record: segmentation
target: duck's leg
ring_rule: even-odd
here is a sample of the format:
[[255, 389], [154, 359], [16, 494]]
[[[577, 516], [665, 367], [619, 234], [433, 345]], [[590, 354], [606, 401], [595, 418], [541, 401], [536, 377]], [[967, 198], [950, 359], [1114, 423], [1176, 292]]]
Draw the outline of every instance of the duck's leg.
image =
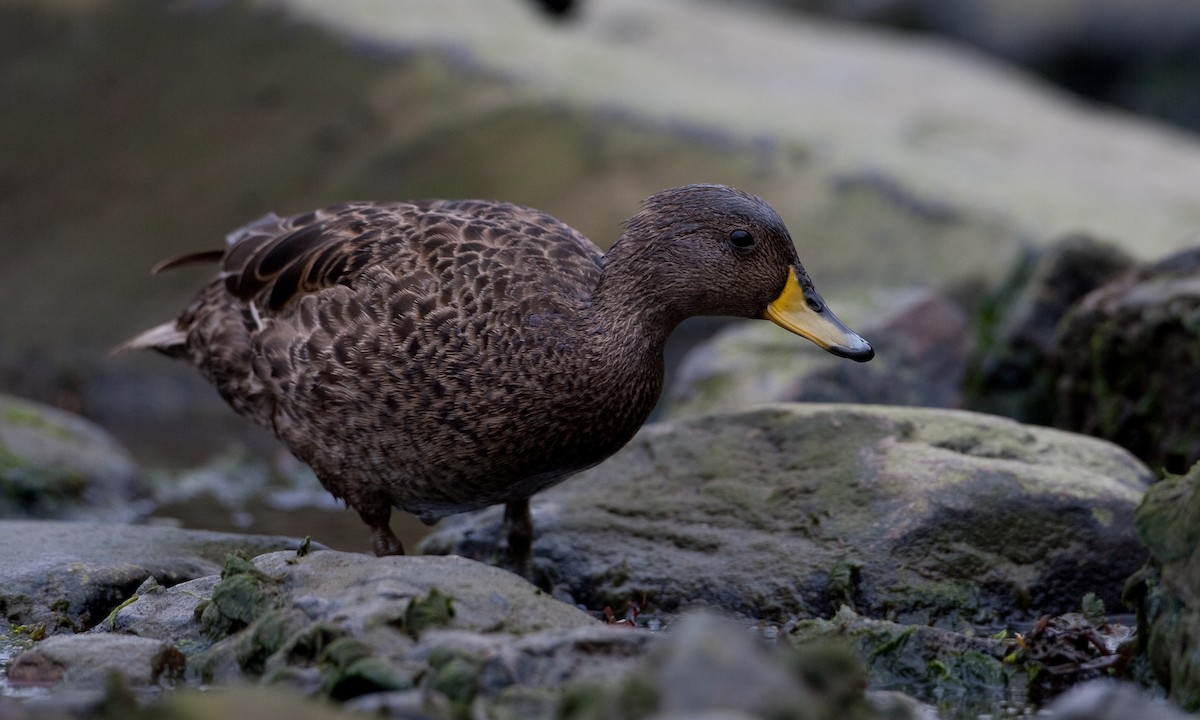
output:
[[508, 551], [516, 572], [527, 579], [531, 579], [530, 566], [532, 540], [533, 536], [533, 524], [530, 510], [529, 497], [507, 502], [505, 507], [504, 524], [507, 537]]
[[375, 508], [369, 511], [359, 510], [359, 515], [363, 521], [371, 529], [373, 550], [377, 556], [400, 555], [406, 555], [401, 542], [390, 528], [390, 522], [391, 508], [385, 505], [382, 510]]
[[405, 551], [401, 542], [392, 531], [389, 525], [385, 524], [381, 526], [375, 526], [371, 528], [373, 550], [377, 556], [399, 555], [400, 556], [405, 555]]

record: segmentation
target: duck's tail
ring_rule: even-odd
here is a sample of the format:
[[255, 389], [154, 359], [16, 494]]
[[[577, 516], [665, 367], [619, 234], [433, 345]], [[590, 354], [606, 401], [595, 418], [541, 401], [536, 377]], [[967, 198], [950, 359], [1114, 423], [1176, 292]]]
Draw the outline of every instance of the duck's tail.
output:
[[[172, 320], [153, 327], [118, 345], [110, 350], [112, 355], [136, 350], [151, 349], [172, 357], [181, 358], [186, 356], [186, 346], [187, 332], [180, 328], [177, 321]], [[151, 274], [158, 274], [165, 271], [192, 264], [220, 261], [224, 254], [225, 250], [211, 250], [185, 254], [172, 257], [157, 263], [151, 270]]]
[[178, 327], [177, 321], [172, 320], [150, 328], [118, 345], [111, 350], [112, 355], [136, 350], [151, 349], [172, 357], [180, 358], [186, 356], [186, 347], [187, 333]]

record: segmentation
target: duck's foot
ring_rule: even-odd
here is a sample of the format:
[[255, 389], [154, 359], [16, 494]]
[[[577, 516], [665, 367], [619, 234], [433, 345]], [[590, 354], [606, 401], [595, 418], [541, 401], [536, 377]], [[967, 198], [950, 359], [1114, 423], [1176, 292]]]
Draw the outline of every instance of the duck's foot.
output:
[[405, 551], [402, 543], [390, 528], [390, 519], [391, 511], [388, 507], [382, 513], [377, 511], [367, 513], [359, 511], [360, 516], [370, 529], [372, 534], [372, 546], [376, 555], [380, 557], [392, 555], [405, 555]]
[[531, 569], [531, 550], [533, 535], [533, 525], [528, 497], [509, 502], [505, 505], [504, 526], [507, 538], [508, 551], [510, 559], [513, 564], [515, 572], [528, 580], [533, 581]]
[[379, 557], [393, 555], [405, 556], [405, 551], [402, 543], [395, 535], [387, 524], [382, 526], [372, 527], [372, 544], [375, 554]]

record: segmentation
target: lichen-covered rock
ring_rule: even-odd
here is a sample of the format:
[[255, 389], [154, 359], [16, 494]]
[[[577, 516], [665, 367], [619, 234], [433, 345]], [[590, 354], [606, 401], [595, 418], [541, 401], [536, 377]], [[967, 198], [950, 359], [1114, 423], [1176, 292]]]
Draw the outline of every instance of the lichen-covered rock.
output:
[[[1117, 608], [1124, 580], [1146, 557], [1132, 522], [1133, 509], [1150, 479], [1149, 471], [1125, 451], [1103, 441], [969, 412], [874, 406], [776, 405], [739, 413], [647, 427], [613, 459], [533, 499], [536, 562], [548, 581], [591, 609], [613, 607], [619, 615], [629, 602], [671, 612], [696, 604], [712, 605], [755, 618], [784, 619], [795, 615], [828, 617], [843, 603], [869, 615], [909, 623], [1003, 622], [1076, 609], [1088, 591]], [[490, 556], [499, 533], [500, 515], [495, 509], [451, 519], [423, 545], [426, 551]]]
[[149, 512], [148, 489], [128, 452], [100, 427], [78, 416], [55, 408], [0, 394], [0, 518], [79, 519], [118, 521], [132, 520]]
[[870, 363], [856, 364], [798, 346], [794, 337], [767, 323], [746, 322], [734, 324], [718, 332], [712, 339], [693, 348], [684, 359], [664, 399], [665, 417], [672, 419], [743, 409], [767, 403], [791, 401], [872, 403], [909, 406], [956, 407], [962, 405], [960, 386], [971, 339], [965, 313], [955, 302], [937, 291], [912, 288], [873, 292], [867, 300], [836, 302], [839, 315], [872, 343], [879, 353]]
[[44, 521], [0, 521], [0, 620], [0, 632], [7, 631], [9, 625], [41, 626], [50, 633], [91, 628], [103, 620], [113, 609], [131, 597], [147, 578], [153, 577], [166, 586], [216, 573], [227, 555], [235, 551], [254, 553], [299, 546], [299, 540], [280, 537], [244, 535], [184, 530], [165, 527]]
[[1054, 420], [1055, 387], [1060, 370], [1056, 362], [1056, 331], [1062, 318], [1086, 294], [1133, 268], [1136, 261], [1118, 247], [1085, 235], [1071, 235], [1039, 251], [1032, 251], [1016, 265], [999, 290], [984, 302], [978, 321], [979, 349], [970, 362], [965, 386], [969, 408], [1002, 415], [1026, 422], [1048, 425]]
[[1153, 467], [1180, 474], [1200, 460], [1200, 339], [1200, 248], [1175, 255], [1106, 285], [1087, 295], [1064, 319], [1055, 341], [1062, 373], [1058, 379], [1056, 426], [1105, 438], [1122, 445]]
[[1130, 579], [1126, 594], [1138, 607], [1140, 638], [1154, 674], [1167, 689], [1172, 699], [1191, 712], [1200, 711], [1200, 656], [1196, 653], [1200, 644], [1200, 463], [1183, 476], [1169, 477], [1151, 486], [1137, 510], [1135, 521], [1150, 551], [1151, 558], [1144, 568]]
[[252, 560], [230, 557], [219, 578], [212, 577], [140, 594], [136, 601], [119, 609], [101, 629], [173, 641], [189, 659], [188, 677], [195, 681], [225, 683], [257, 679], [344, 701], [366, 695], [395, 696], [418, 689], [423, 704], [432, 695], [465, 707], [479, 697], [496, 698], [516, 688], [555, 688], [569, 677], [606, 678], [654, 637], [603, 626], [590, 616], [551, 597], [509, 572], [457, 557], [378, 557], [322, 550], [305, 555], [289, 552], [270, 553]]

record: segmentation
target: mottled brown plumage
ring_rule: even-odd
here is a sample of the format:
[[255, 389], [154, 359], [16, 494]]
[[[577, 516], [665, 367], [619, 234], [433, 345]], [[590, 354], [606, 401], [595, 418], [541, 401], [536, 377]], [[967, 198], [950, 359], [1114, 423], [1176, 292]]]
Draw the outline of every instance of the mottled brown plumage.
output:
[[[310, 464], [325, 487], [357, 511], [372, 531], [377, 554], [404, 552], [387, 524], [394, 506], [430, 522], [454, 513], [507, 502], [516, 553], [528, 551], [530, 495], [608, 457], [630, 439], [646, 418], [663, 388], [663, 343], [679, 321], [694, 315], [765, 315], [840, 355], [869, 360], [871, 348], [832, 317], [812, 288], [781, 219], [763, 200], [728, 187], [698, 184], [652, 195], [607, 255], [576, 231], [538, 210], [492, 202], [349, 203], [285, 219], [269, 215], [228, 235], [224, 253], [201, 253], [165, 262], [164, 266], [220, 258], [221, 269], [177, 320], [149, 330], [123, 346], [152, 348], [194, 363], [234, 409], [273, 431], [299, 458]], [[813, 316], [817, 330], [778, 319], [779, 312]]]

